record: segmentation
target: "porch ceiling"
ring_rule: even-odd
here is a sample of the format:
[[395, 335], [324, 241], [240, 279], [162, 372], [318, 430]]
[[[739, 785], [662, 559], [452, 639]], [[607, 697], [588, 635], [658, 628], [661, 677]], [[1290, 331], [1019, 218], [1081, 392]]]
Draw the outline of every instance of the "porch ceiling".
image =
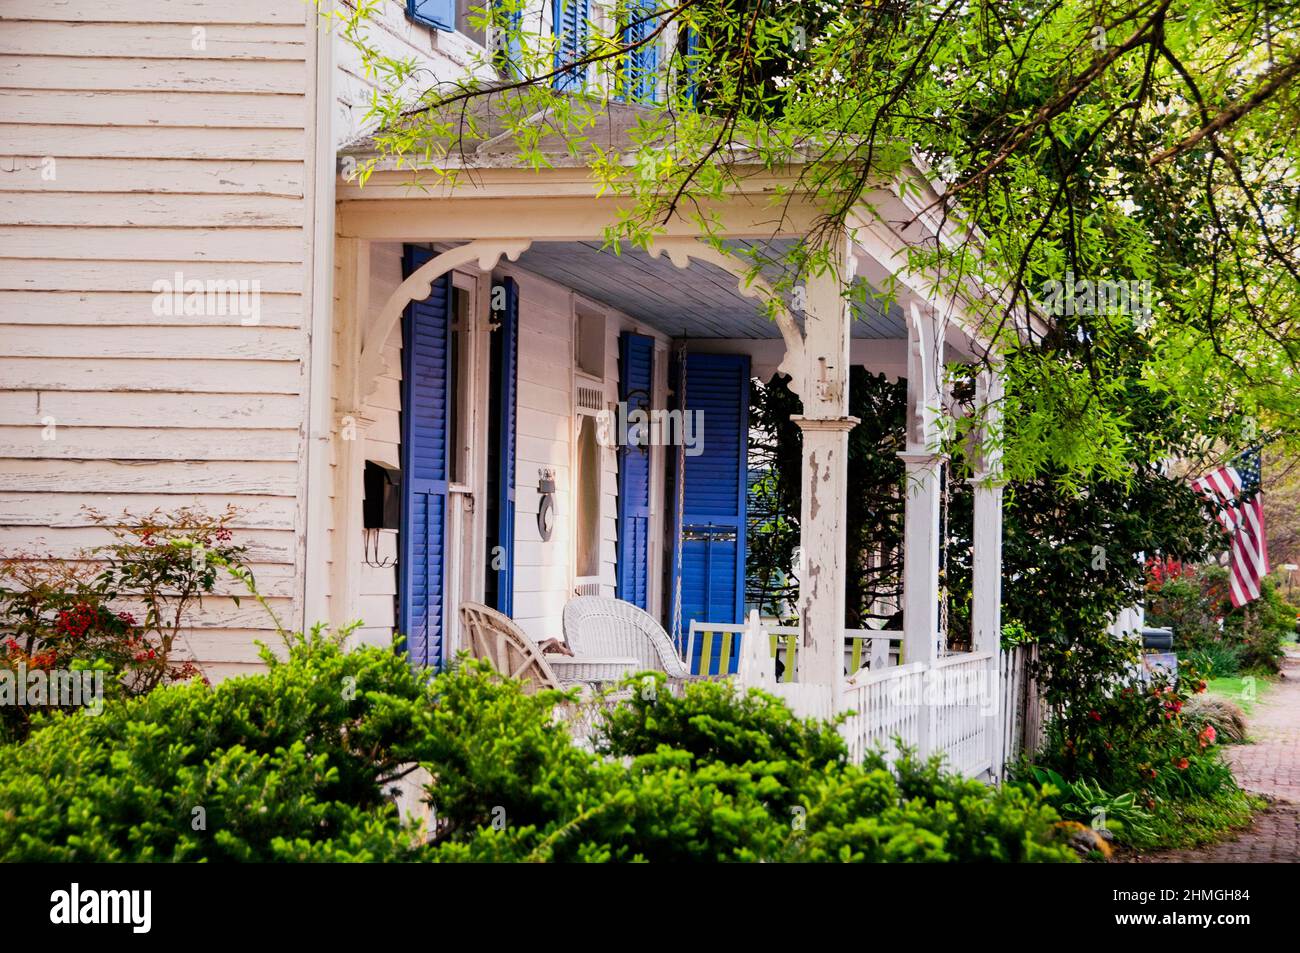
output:
[[[778, 327], [763, 313], [758, 300], [740, 295], [737, 278], [714, 265], [693, 260], [686, 269], [678, 269], [665, 256], [657, 259], [642, 251], [624, 247], [619, 255], [603, 250], [599, 242], [537, 242], [517, 260], [521, 267], [564, 285], [586, 297], [618, 309], [668, 335], [676, 337], [744, 339], [780, 338]], [[869, 293], [859, 296], [851, 337], [862, 339], [889, 340], [907, 339], [903, 310], [892, 303], [887, 313]], [[782, 249], [769, 242], [766, 255], [777, 256]], [[737, 249], [758, 243], [736, 242]], [[857, 283], [869, 292], [870, 288], [860, 278]]]

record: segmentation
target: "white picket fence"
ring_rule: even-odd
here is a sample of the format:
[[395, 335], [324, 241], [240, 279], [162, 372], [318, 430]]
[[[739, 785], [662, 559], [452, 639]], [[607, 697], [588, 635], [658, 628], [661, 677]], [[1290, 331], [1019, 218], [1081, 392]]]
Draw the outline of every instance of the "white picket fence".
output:
[[838, 699], [831, 696], [831, 687], [776, 680], [764, 631], [755, 614], [745, 627], [736, 678], [745, 687], [758, 687], [781, 697], [802, 717], [825, 717], [847, 711], [841, 730], [853, 760], [859, 761], [872, 749], [882, 750], [889, 761], [896, 759], [900, 743], [925, 757], [941, 753], [950, 768], [970, 777], [1000, 777], [1007, 761], [1017, 755], [1028, 735], [1032, 746], [1037, 729], [1038, 695], [1026, 677], [1029, 646], [1006, 652], [952, 654], [932, 663], [916, 662], [860, 670], [843, 682]]

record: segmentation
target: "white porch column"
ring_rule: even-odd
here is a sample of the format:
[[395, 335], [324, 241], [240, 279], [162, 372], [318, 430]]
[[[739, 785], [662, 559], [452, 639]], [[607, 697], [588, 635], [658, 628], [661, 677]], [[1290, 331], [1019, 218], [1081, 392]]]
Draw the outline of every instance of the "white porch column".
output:
[[852, 314], [843, 290], [852, 279], [854, 264], [849, 235], [841, 235], [834, 259], [835, 267], [808, 280], [804, 321], [801, 392], [804, 414], [793, 419], [802, 430], [802, 471], [799, 581], [800, 645], [797, 660], [797, 677], [800, 682], [828, 686], [837, 705], [842, 676], [846, 578], [847, 434], [859, 420], [848, 415], [849, 347]]
[[985, 444], [985, 452], [981, 454], [978, 469], [972, 481], [974, 498], [972, 572], [972, 647], [975, 652], [990, 652], [997, 655], [1000, 650], [1002, 558], [1002, 491], [1000, 450], [987, 442], [1000, 440], [1002, 387], [1001, 379], [995, 370], [982, 372], [977, 379], [977, 405], [983, 414], [981, 437]]
[[908, 332], [908, 410], [906, 451], [900, 454], [906, 468], [903, 592], [904, 630], [903, 662], [934, 662], [941, 650], [939, 603], [940, 483], [943, 455], [937, 452], [938, 440], [937, 413], [940, 403], [941, 344], [933, 311], [912, 305]]
[[976, 383], [976, 408], [982, 420], [978, 433], [983, 445], [975, 475], [972, 480], [974, 501], [972, 545], [972, 648], [975, 653], [990, 653], [982, 686], [981, 711], [987, 727], [991, 777], [1000, 781], [1005, 767], [1007, 733], [1003, 718], [1001, 675], [1002, 490], [1000, 441], [1002, 432], [1002, 383], [998, 368], [979, 373]]
[[[333, 420], [334, 466], [333, 532], [330, 559], [331, 590], [329, 622], [334, 629], [361, 618], [360, 595], [360, 578], [364, 556], [362, 507], [366, 433], [372, 421], [363, 416], [359, 372], [363, 326], [369, 302], [370, 243], [354, 239], [340, 239], [338, 243], [339, 264], [338, 357], [334, 390], [337, 410]], [[323, 565], [314, 569], [323, 573]]]
[[802, 489], [800, 535], [799, 596], [801, 639], [797, 660], [797, 681], [830, 686], [837, 697], [842, 676], [846, 579], [847, 435], [858, 422], [854, 417], [821, 418], [798, 416], [792, 418], [802, 431]]

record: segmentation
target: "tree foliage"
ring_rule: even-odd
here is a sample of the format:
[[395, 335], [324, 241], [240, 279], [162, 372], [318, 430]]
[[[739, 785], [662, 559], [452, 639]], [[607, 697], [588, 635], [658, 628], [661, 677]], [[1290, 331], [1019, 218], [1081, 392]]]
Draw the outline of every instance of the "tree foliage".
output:
[[[1009, 381], [1005, 463], [1017, 479], [1048, 471], [1071, 487], [1090, 474], [1127, 480], [1129, 461], [1146, 450], [1127, 403], [1129, 385], [1108, 374], [1108, 356], [1118, 341], [1137, 332], [1147, 344], [1139, 375], [1143, 389], [1200, 435], [1204, 456], [1242, 443], [1242, 429], [1300, 445], [1300, 389], [1295, 386], [1300, 279], [1297, 255], [1300, 5], [1294, 0], [882, 0], [827, 4], [802, 0], [662, 0], [651, 12], [622, 0], [611, 9], [611, 30], [592, 23], [579, 63], [586, 80], [579, 94], [557, 94], [555, 37], [537, 34], [534, 18], [500, 47], [512, 49], [507, 73], [500, 53], [484, 56], [462, 75], [430, 78], [413, 62], [391, 59], [370, 39], [367, 20], [376, 0], [337, 15], [378, 86], [370, 113], [381, 153], [435, 177], [460, 175], [462, 144], [485, 136], [481, 99], [521, 163], [537, 167], [553, 161], [543, 143], [559, 137], [568, 153], [585, 157], [597, 189], [626, 195], [632, 201], [605, 236], [643, 245], [673, 216], [692, 220], [715, 241], [722, 238], [702, 204], [753, 171], [798, 165], [797, 190], [810, 194], [825, 212], [821, 227], [786, 255], [788, 282], [833, 265], [823, 237], [873, 213], [872, 194], [892, 188], [919, 198], [917, 217], [942, 224], [948, 239], [909, 247], [902, 277], [928, 275], [943, 294], [962, 298], [972, 324], [1003, 353]], [[597, 119], [626, 87], [621, 78], [633, 48], [676, 38], [661, 55], [660, 103], [643, 105], [629, 142], [616, 148], [596, 137]], [[502, 37], [523, 0], [502, 0], [489, 16]], [[1058, 333], [1033, 331], [1027, 308], [1057, 322]], [[915, 170], [939, 187], [937, 199], [917, 187]], [[1117, 299], [1099, 291], [1108, 282], [1137, 293]]]

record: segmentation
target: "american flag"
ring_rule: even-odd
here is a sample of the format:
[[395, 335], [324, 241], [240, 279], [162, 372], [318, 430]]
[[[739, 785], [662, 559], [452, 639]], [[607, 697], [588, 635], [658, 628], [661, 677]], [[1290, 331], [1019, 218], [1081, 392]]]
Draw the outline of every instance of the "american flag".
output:
[[1270, 570], [1267, 553], [1261, 487], [1261, 457], [1258, 447], [1242, 453], [1229, 464], [1193, 481], [1192, 487], [1219, 506], [1218, 520], [1230, 537], [1231, 600], [1234, 606], [1238, 608], [1260, 597], [1259, 582]]

